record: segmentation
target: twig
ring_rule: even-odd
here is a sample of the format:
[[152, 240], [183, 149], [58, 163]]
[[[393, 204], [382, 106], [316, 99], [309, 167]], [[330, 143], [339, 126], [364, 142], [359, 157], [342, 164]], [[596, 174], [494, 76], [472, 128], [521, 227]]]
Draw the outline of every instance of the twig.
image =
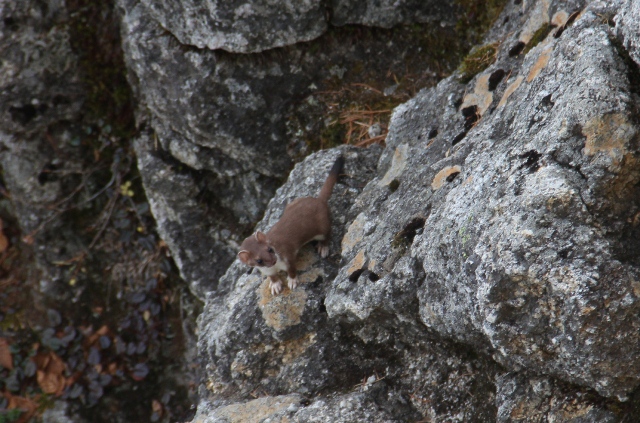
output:
[[[92, 249], [95, 244], [99, 238], [102, 234], [109, 222], [119, 195], [120, 194], [116, 191], [113, 196], [110, 200], [110, 204], [107, 205], [107, 207], [110, 207], [108, 214], [104, 221], [102, 226], [98, 232], [94, 237], [88, 248], [88, 249]], [[118, 175], [117, 179], [120, 179]]]
[[362, 83], [353, 83], [350, 85], [354, 86], [363, 87], [377, 93], [382, 95], [383, 94], [381, 91], [374, 88], [369, 85]]
[[364, 146], [381, 141], [385, 141], [387, 134], [383, 134], [378, 136], [369, 138], [358, 142], [354, 145], [359, 147]]

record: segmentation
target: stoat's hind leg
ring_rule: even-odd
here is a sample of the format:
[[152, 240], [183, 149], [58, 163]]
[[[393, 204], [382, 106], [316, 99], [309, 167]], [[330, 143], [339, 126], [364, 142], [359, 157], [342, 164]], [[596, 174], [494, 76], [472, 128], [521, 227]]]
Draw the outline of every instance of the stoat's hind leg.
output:
[[289, 286], [290, 290], [294, 290], [297, 286], [298, 282], [299, 282], [297, 277], [293, 278], [288, 277], [288, 288]]
[[327, 241], [319, 241], [317, 245], [317, 249], [318, 253], [322, 258], [326, 258], [329, 254], [329, 245]]

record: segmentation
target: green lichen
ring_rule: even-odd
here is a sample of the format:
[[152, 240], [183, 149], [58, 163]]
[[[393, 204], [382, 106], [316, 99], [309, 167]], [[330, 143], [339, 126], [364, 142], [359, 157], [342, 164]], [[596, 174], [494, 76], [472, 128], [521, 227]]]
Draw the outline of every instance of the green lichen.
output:
[[0, 423], [10, 423], [17, 422], [23, 412], [22, 410], [15, 408], [14, 409], [8, 410], [7, 411], [0, 414]]
[[495, 62], [497, 54], [498, 44], [493, 43], [472, 50], [471, 53], [464, 58], [458, 70], [459, 74], [458, 80], [463, 83], [468, 83], [476, 75], [484, 70]]
[[549, 23], [545, 23], [535, 32], [523, 51], [525, 55], [538, 44], [545, 39], [552, 29], [552, 27]]
[[336, 121], [334, 121], [325, 127], [321, 133], [319, 138], [314, 139], [312, 138], [307, 140], [307, 144], [311, 151], [317, 151], [323, 149], [332, 148], [340, 145], [344, 142], [344, 138], [346, 133], [346, 126]]

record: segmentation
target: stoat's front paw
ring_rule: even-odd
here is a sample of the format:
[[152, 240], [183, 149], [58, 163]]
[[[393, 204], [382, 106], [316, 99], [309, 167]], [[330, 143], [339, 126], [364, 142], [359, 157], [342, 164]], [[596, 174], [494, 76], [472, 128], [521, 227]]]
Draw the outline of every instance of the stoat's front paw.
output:
[[290, 290], [294, 290], [297, 286], [298, 282], [298, 278], [297, 277], [292, 279], [293, 278], [288, 277], [288, 288], [289, 286]]
[[275, 282], [270, 279], [269, 280], [269, 287], [272, 295], [276, 295], [280, 293], [282, 290], [282, 282], [280, 281]]

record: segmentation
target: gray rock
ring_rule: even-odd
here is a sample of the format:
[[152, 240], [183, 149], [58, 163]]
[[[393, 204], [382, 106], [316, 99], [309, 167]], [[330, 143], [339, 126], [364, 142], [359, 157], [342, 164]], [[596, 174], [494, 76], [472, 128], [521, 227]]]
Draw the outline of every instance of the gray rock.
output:
[[[268, 393], [294, 392], [310, 394], [355, 377], [339, 370], [348, 363], [341, 350], [344, 346], [334, 340], [341, 335], [339, 328], [327, 322], [323, 301], [327, 283], [335, 273], [339, 239], [343, 234], [345, 222], [353, 217], [344, 212], [371, 175], [381, 148], [376, 146], [368, 149], [341, 148], [346, 162], [342, 178], [336, 186], [330, 204], [333, 216], [333, 236], [329, 258], [322, 261], [310, 245], [300, 251], [298, 263], [300, 286], [293, 291], [286, 290], [282, 295], [272, 296], [267, 283], [258, 271], [247, 273], [248, 268], [236, 260], [221, 279], [217, 293], [209, 294], [199, 321], [199, 350], [206, 367], [205, 374], [207, 391], [203, 395], [219, 402], [222, 397], [237, 400], [245, 399], [258, 383]], [[339, 151], [332, 150], [311, 155], [293, 170], [287, 183], [279, 189], [262, 221], [256, 229], [265, 231], [276, 222], [287, 203], [298, 197], [316, 195]]]
[[290, 408], [296, 408], [303, 400], [301, 396], [294, 394], [271, 397], [264, 397], [243, 403], [230, 404], [216, 409], [209, 404], [201, 403], [198, 412], [191, 422], [196, 423], [246, 423], [271, 421], [272, 422], [281, 420], [274, 420], [276, 414], [290, 414]]
[[62, 401], [55, 401], [53, 407], [45, 409], [42, 415], [42, 423], [84, 423], [87, 421], [75, 413], [69, 411], [69, 403]]
[[52, 284], [61, 274], [60, 266], [55, 266], [53, 262], [69, 258], [62, 251], [72, 254], [80, 252], [82, 247], [78, 234], [61, 228], [56, 218], [64, 192], [58, 175], [77, 171], [79, 164], [73, 160], [61, 160], [57, 153], [66, 148], [82, 128], [67, 123], [78, 118], [86, 97], [78, 72], [78, 59], [72, 51], [67, 30], [59, 22], [65, 18], [66, 11], [58, 1], [44, 2], [25, 1], [1, 5], [0, 11], [3, 17], [0, 33], [0, 49], [3, 58], [0, 65], [0, 164], [3, 180], [9, 191], [18, 222], [26, 241], [35, 245], [36, 266], [41, 272], [41, 288], [44, 293], [50, 291]]
[[180, 169], [183, 165], [175, 160], [168, 160], [158, 151], [154, 150], [150, 135], [143, 133], [134, 143], [137, 155], [138, 167], [142, 176], [151, 210], [156, 220], [159, 234], [167, 244], [182, 277], [189, 282], [189, 288], [198, 298], [204, 298], [206, 292], [215, 290], [219, 278], [223, 275], [219, 272], [230, 265], [236, 253], [229, 229], [234, 226], [234, 220], [220, 213], [216, 215], [210, 212], [213, 205], [208, 202], [202, 187], [197, 184], [191, 173]]
[[434, 22], [438, 24], [442, 21], [447, 24], [452, 24], [456, 23], [451, 19], [456, 9], [456, 3], [452, 1], [394, 0], [359, 0], [355, 1], [345, 0], [331, 0], [332, 14], [331, 23], [335, 25], [357, 24], [390, 28], [399, 24], [422, 23]]
[[[619, 52], [612, 29], [598, 18], [596, 11], [589, 8], [558, 39], [550, 35], [517, 62], [504, 50], [518, 39], [504, 41], [496, 63], [463, 88], [451, 78], [394, 110], [386, 149], [380, 161], [381, 174], [368, 185], [356, 203], [360, 211], [343, 240], [343, 254], [348, 264], [341, 268], [326, 301], [329, 317], [365, 321], [380, 308], [396, 314], [407, 310], [415, 291], [419, 299], [421, 320], [434, 331], [494, 354], [495, 359], [511, 368], [529, 368], [596, 389], [602, 395], [623, 397], [638, 385], [638, 315], [638, 260], [624, 251], [635, 251], [637, 228], [628, 218], [638, 213], [637, 188], [637, 127], [632, 117], [638, 104], [631, 92], [626, 65]], [[510, 79], [489, 90], [490, 75], [503, 68], [512, 68]], [[367, 282], [352, 283], [355, 272], [373, 271], [379, 278], [372, 290]], [[534, 10], [530, 19], [549, 10]], [[431, 129], [438, 128], [436, 137], [429, 139]]]
[[[625, 48], [629, 53], [635, 62], [640, 65], [640, 3], [633, 1], [620, 2], [620, 7], [612, 21], [616, 24], [618, 36]], [[608, 20], [611, 19], [615, 9], [611, 7], [603, 17]]]
[[[199, 49], [182, 45], [155, 20], [149, 4], [128, 0], [119, 0], [122, 17], [122, 39], [131, 83], [138, 98], [138, 124], [150, 130], [134, 144], [138, 157], [149, 157], [148, 152], [155, 152], [154, 166], [140, 162], [147, 197], [154, 198], [153, 212], [182, 274], [191, 285], [191, 290], [199, 295], [213, 288], [233, 256], [229, 254], [264, 213], [268, 202], [286, 177], [292, 165], [312, 149], [304, 132], [321, 132], [325, 127], [326, 111], [308, 94], [363, 65], [388, 70], [404, 60], [404, 55], [417, 53], [398, 43], [398, 38], [370, 35], [365, 47], [345, 31], [327, 34], [322, 40], [254, 54], [233, 55], [219, 50]], [[166, 217], [189, 216], [197, 202], [198, 210], [194, 231], [169, 222], [185, 221]], [[174, 189], [168, 194], [163, 190], [164, 185], [153, 172], [161, 167], [164, 180], [180, 181], [182, 189]]]
[[317, 0], [308, 0], [303, 2], [267, 0], [211, 1], [204, 4], [191, 0], [182, 1], [168, 0], [159, 1], [143, 0], [142, 2], [155, 20], [182, 44], [213, 50], [221, 49], [233, 53], [256, 53], [275, 48], [289, 46], [317, 38], [327, 31], [329, 15], [333, 25], [358, 24], [388, 28], [401, 24], [441, 22], [451, 25], [455, 23], [454, 15], [458, 13], [455, 2], [424, 1], [412, 0], [393, 1], [389, 0], [379, 1], [365, 0], [353, 1], [333, 0], [327, 4]]
[[237, 53], [252, 53], [311, 40], [318, 37], [326, 30], [325, 9], [323, 2], [318, 0], [294, 1], [266, 0], [241, 0], [237, 1], [215, 0], [204, 3], [192, 0], [177, 1], [173, 0], [154, 1], [143, 0], [155, 19], [183, 44], [214, 50], [219, 49]]
[[[639, 250], [638, 127], [634, 117], [639, 107], [632, 57], [635, 20], [627, 18], [633, 7], [616, 2], [595, 2], [586, 6], [574, 1], [550, 1], [507, 7], [484, 43], [497, 43], [496, 61], [464, 85], [455, 74], [394, 110], [386, 145], [366, 186], [338, 208], [345, 221], [339, 222], [341, 262], [323, 266], [323, 284], [271, 299], [260, 275], [246, 275], [236, 262], [221, 280], [217, 294], [210, 295], [200, 320], [200, 353], [207, 372], [201, 393], [212, 409], [247, 399], [256, 385], [266, 398], [294, 392], [310, 397], [312, 403], [274, 412], [267, 421], [352, 421], [394, 421], [415, 413], [431, 421], [536, 421], [542, 419], [579, 422], [618, 421], [632, 415], [607, 405], [625, 399], [639, 384], [639, 290], [640, 262], [634, 252]], [[308, 191], [307, 173], [317, 186], [333, 152], [326, 152], [302, 163], [269, 205], [260, 229], [269, 229], [288, 200]], [[368, 409], [366, 387], [384, 377], [384, 389], [409, 405], [390, 414], [377, 414]], [[360, 374], [360, 393], [325, 396], [350, 383], [345, 368]], [[538, 29], [548, 23], [557, 26], [539, 40]], [[530, 44], [526, 54], [517, 54], [517, 43]], [[615, 29], [605, 16], [617, 16]], [[336, 410], [354, 410], [345, 418]], [[303, 254], [302, 262], [314, 262]]]
[[[277, 190], [296, 157], [284, 121], [315, 80], [331, 76], [343, 80], [350, 67], [344, 64], [317, 65], [360, 52], [348, 45], [334, 56], [321, 49], [317, 59], [301, 45], [245, 56], [210, 50], [210, 42], [222, 42], [235, 48], [265, 48], [318, 36], [327, 26], [319, 4], [306, 3], [262, 33], [263, 19], [230, 20], [235, 7], [211, 3], [201, 15], [191, 3], [157, 3], [120, 0], [126, 56], [132, 84], [138, 96], [141, 133], [134, 143], [141, 175], [160, 232], [191, 290], [206, 301], [199, 323], [199, 359], [202, 365], [201, 399], [195, 421], [437, 421], [621, 421], [633, 415], [618, 402], [638, 388], [640, 371], [640, 224], [638, 94], [638, 2], [538, 1], [509, 5], [484, 42], [497, 44], [496, 61], [464, 85], [455, 74], [395, 109], [385, 147], [344, 148], [314, 154], [294, 168], [287, 183]], [[4, 19], [0, 37], [3, 59], [0, 75], [0, 163], [24, 231], [36, 230], [53, 215], [48, 207], [60, 199], [63, 188], [43, 170], [72, 163], [55, 163], [45, 133], [68, 144], [81, 129], [57, 123], [78, 118], [84, 96], [66, 31], [54, 25], [42, 35], [15, 29]], [[300, 287], [273, 297], [261, 275], [233, 261], [243, 232], [265, 213], [257, 228], [266, 231], [294, 197], [316, 194], [339, 150], [348, 162], [331, 202], [335, 229], [330, 258], [323, 260], [308, 246], [300, 253]], [[333, 24], [394, 25], [400, 22], [447, 22], [452, 5], [421, 9], [413, 2], [343, 2], [333, 1]], [[38, 253], [40, 263], [53, 263], [62, 244], [74, 251], [83, 248], [66, 228], [50, 227], [34, 242], [51, 247]], [[56, 1], [45, 10], [31, 1], [4, 6], [35, 27], [65, 12]], [[535, 46], [537, 30], [550, 21], [556, 27]], [[61, 420], [64, 407], [57, 406], [46, 418]], [[225, 6], [226, 15], [213, 16], [213, 6]], [[517, 54], [519, 42], [533, 48]]]
[[498, 409], [496, 421], [501, 423], [514, 422], [528, 422], [553, 421], [579, 423], [610, 423], [622, 421], [613, 412], [608, 410], [595, 398], [591, 395], [579, 392], [573, 392], [565, 387], [564, 389], [551, 380], [533, 375], [507, 373], [499, 375], [496, 379], [497, 390], [496, 399]]

